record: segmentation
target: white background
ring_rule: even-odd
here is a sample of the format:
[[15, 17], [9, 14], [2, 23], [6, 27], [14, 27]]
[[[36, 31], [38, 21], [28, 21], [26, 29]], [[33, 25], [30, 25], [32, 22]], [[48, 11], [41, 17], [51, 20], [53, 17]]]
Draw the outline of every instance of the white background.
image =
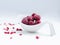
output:
[[[0, 17], [3, 17], [5, 20], [5, 18], [8, 19], [5, 17], [10, 17], [8, 16], [13, 17], [19, 16], [17, 15], [20, 14], [28, 14], [29, 15], [33, 13], [33, 12], [37, 13], [41, 15], [42, 18], [43, 16], [43, 20], [45, 20], [46, 22], [46, 20], [51, 22], [54, 26], [56, 33], [56, 35], [52, 37], [48, 36], [40, 36], [40, 39], [38, 40], [35, 39], [35, 35], [32, 36], [28, 35], [23, 35], [21, 38], [18, 36], [15, 37], [11, 40], [8, 39], [9, 36], [4, 37], [2, 34], [0, 40], [0, 45], [60, 45], [59, 41], [60, 43], [60, 34], [59, 36], [60, 32], [60, 26], [59, 28], [60, 24], [60, 0], [0, 0]], [[0, 18], [0, 22], [2, 19], [2, 18]], [[24, 15], [24, 16], [25, 16], [26, 15]], [[2, 36], [3, 36], [3, 37], [2, 38]]]
[[57, 21], [58, 19], [59, 21], [60, 13], [60, 0], [0, 0], [0, 15], [9, 15], [10, 13], [10, 15], [23, 14], [32, 14], [34, 12], [38, 13], [45, 17], [51, 17], [51, 19], [53, 19]]

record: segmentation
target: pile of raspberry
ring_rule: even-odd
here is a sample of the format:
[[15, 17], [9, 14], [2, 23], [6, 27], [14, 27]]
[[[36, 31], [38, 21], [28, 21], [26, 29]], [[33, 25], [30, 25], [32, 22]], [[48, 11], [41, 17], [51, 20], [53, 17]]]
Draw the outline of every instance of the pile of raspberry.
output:
[[40, 15], [39, 15], [35, 13], [34, 12], [31, 16], [27, 16], [22, 19], [22, 23], [28, 25], [35, 25], [41, 23], [41, 22], [40, 18], [41, 19]]

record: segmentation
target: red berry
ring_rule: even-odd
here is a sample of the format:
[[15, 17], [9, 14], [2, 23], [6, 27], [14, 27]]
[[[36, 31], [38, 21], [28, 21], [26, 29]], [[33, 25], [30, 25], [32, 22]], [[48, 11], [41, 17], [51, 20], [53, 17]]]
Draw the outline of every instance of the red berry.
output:
[[33, 21], [29, 21], [29, 25], [34, 25], [34, 22]]
[[33, 19], [34, 18], [36, 20], [40, 20], [40, 16], [38, 15], [34, 15]]
[[7, 27], [5, 28], [3, 29], [7, 31], [9, 30], [9, 27]]
[[22, 31], [22, 29], [21, 28], [17, 28], [16, 31]]
[[4, 34], [9, 34], [9, 32], [4, 32]]
[[17, 32], [10, 32], [10, 34], [15, 34]]
[[24, 18], [23, 17], [22, 23], [29, 25], [33, 25], [38, 24], [40, 23], [40, 19], [41, 17], [35, 13], [33, 13], [32, 16], [28, 16]]
[[28, 24], [28, 21], [26, 17], [24, 19], [23, 17], [22, 23], [27, 24]]
[[39, 39], [39, 36], [36, 36], [36, 39]]
[[32, 16], [36, 15], [36, 13], [33, 13]]
[[36, 20], [35, 24], [38, 24], [42, 22], [40, 20]]
[[7, 30], [9, 30], [9, 27], [7, 27]]
[[32, 16], [27, 16], [27, 20], [30, 21], [32, 20]]

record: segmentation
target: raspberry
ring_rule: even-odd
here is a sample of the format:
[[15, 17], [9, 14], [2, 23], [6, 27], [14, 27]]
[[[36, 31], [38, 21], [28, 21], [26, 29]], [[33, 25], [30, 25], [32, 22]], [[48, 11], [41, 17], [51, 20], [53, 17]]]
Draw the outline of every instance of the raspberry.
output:
[[10, 32], [10, 34], [13, 34], [17, 32], [15, 32]]
[[36, 15], [36, 13], [33, 13], [32, 16]]
[[3, 29], [7, 31], [9, 30], [9, 27], [7, 27], [5, 28]]
[[32, 16], [27, 16], [27, 20], [30, 21], [32, 20]]
[[23, 17], [22, 23], [27, 24], [28, 24], [28, 21], [26, 17], [24, 19]]
[[29, 21], [29, 25], [33, 25], [35, 23], [33, 21]]
[[36, 39], [39, 39], [39, 36], [36, 36]]
[[35, 23], [36, 24], [38, 24], [42, 22], [40, 20], [36, 20]]
[[9, 34], [9, 32], [4, 32], [4, 34]]
[[34, 15], [33, 19], [34, 18], [36, 20], [40, 20], [40, 16], [38, 15]]
[[22, 29], [21, 28], [17, 28], [16, 31], [22, 31]]

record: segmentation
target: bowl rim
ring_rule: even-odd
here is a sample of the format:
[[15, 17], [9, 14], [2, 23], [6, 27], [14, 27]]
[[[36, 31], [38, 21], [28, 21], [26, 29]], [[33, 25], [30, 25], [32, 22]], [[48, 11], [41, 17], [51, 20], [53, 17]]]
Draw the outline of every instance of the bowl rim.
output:
[[36, 26], [41, 25], [41, 23], [34, 25], [27, 25], [21, 22], [21, 24], [28, 26]]

